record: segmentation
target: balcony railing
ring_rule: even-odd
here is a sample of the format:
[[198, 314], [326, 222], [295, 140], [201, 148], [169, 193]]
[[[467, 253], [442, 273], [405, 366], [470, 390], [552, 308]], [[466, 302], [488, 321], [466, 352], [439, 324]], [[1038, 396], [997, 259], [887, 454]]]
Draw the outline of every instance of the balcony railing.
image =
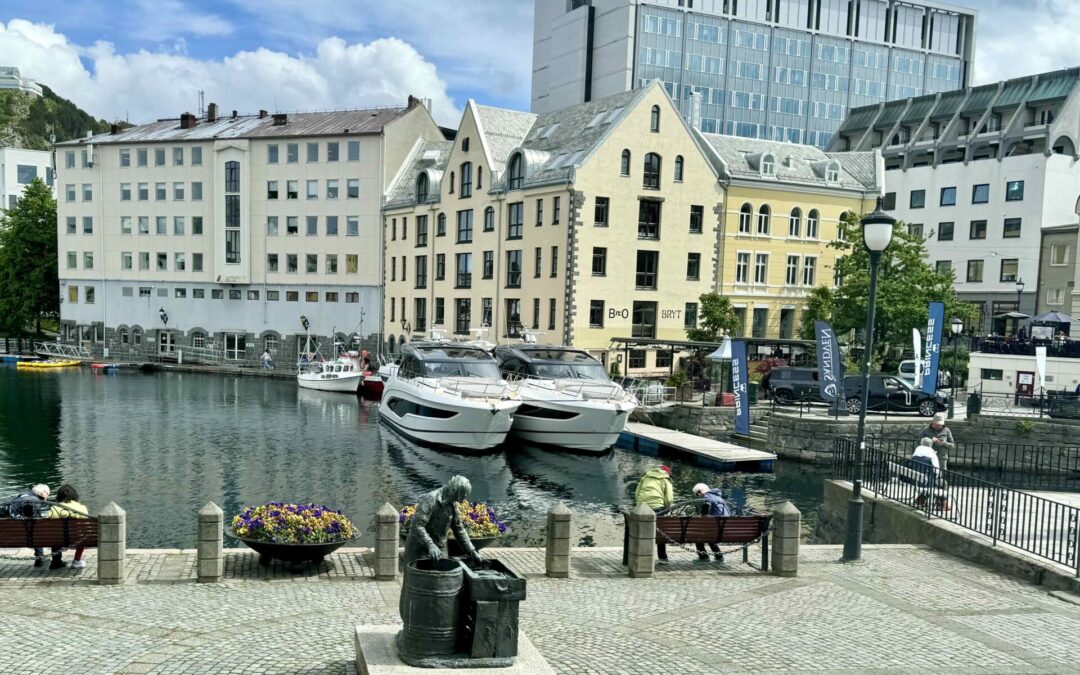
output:
[[1058, 338], [1050, 339], [1023, 339], [1012, 337], [974, 337], [972, 341], [972, 351], [987, 354], [996, 354], [1020, 356], [1036, 356], [1036, 347], [1045, 346], [1047, 357], [1064, 358], [1080, 358], [1080, 340]]

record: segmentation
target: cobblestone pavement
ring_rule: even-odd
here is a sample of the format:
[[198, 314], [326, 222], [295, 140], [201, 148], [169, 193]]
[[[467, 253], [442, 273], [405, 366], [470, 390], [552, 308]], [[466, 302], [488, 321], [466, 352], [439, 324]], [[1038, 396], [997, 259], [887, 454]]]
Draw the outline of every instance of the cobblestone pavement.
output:
[[[635, 674], [760, 672], [909, 673], [1071, 673], [1080, 671], [1080, 606], [1053, 597], [1043, 589], [926, 548], [910, 546], [867, 546], [860, 564], [839, 564], [840, 547], [804, 546], [799, 577], [784, 579], [762, 574], [733, 554], [726, 563], [697, 563], [692, 553], [672, 550], [672, 560], [651, 579], [627, 579], [617, 549], [583, 549], [573, 552], [574, 578], [554, 581], [543, 577], [543, 552], [533, 549], [486, 549], [529, 577], [528, 598], [521, 607], [522, 628], [558, 672]], [[322, 566], [294, 576], [281, 566], [260, 567], [252, 553], [234, 549], [227, 553], [226, 580], [215, 584], [195, 584], [192, 551], [128, 551], [128, 585], [108, 587], [95, 585], [93, 552], [88, 552], [86, 570], [33, 569], [27, 551], [0, 554], [0, 673], [355, 673], [352, 628], [356, 623], [397, 623], [398, 584], [370, 580], [366, 550], [350, 549], [335, 554]]]

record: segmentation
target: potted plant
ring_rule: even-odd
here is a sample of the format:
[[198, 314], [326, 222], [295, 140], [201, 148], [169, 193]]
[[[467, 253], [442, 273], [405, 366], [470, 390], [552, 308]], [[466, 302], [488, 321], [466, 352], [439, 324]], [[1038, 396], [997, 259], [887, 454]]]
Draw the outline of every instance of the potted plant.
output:
[[339, 511], [314, 503], [299, 504], [293, 503], [271, 502], [263, 505], [246, 508], [232, 519], [230, 536], [241, 541], [260, 554], [260, 564], [267, 565], [273, 559], [279, 559], [290, 563], [294, 572], [306, 561], [321, 562], [323, 558], [345, 544], [355, 539], [357, 535], [355, 528], [347, 517]]
[[[467, 499], [457, 503], [457, 508], [470, 539], [475, 549], [479, 550], [491, 544], [507, 531], [507, 525], [500, 520], [493, 509], [485, 503], [481, 502], [470, 503]], [[411, 520], [417, 510], [414, 504], [401, 509], [399, 518], [401, 538], [407, 537]], [[461, 556], [465, 553], [451, 533], [447, 538], [448, 555], [453, 556]]]

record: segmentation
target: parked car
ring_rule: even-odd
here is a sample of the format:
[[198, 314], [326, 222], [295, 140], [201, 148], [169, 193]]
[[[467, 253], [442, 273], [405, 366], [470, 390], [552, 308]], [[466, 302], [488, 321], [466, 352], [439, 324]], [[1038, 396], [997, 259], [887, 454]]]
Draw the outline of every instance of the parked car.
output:
[[[916, 364], [915, 360], [909, 359], [901, 362], [898, 369], [898, 376], [909, 384], [914, 385]], [[951, 383], [951, 373], [946, 369], [939, 367], [938, 380], [938, 388], [949, 387]]]
[[773, 368], [767, 375], [767, 389], [769, 393], [778, 404], [785, 405], [797, 401], [822, 401], [819, 395], [818, 370], [814, 368], [802, 367], [785, 367]]
[[[916, 389], [906, 381], [896, 376], [881, 374], [871, 374], [869, 378], [869, 393], [867, 405], [868, 411], [915, 412], [924, 417], [930, 417], [936, 413], [947, 409], [949, 398], [947, 393], [940, 391], [932, 396], [921, 390]], [[846, 406], [849, 413], [858, 414], [862, 406], [863, 377], [859, 376], [847, 376], [845, 380], [844, 391]]]

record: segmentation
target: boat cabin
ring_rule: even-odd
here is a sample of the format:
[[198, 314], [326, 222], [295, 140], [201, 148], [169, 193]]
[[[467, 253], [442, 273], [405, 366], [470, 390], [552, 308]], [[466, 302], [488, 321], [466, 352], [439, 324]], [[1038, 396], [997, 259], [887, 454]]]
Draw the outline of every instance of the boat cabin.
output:
[[398, 372], [400, 377], [423, 377], [438, 378], [457, 377], [502, 380], [496, 360], [492, 354], [477, 346], [444, 342], [432, 342], [430, 343], [411, 343], [403, 347]]
[[499, 346], [495, 352], [502, 371], [506, 377], [531, 377], [545, 379], [569, 379], [610, 381], [603, 364], [584, 351], [562, 346], [521, 343], [520, 344]]

